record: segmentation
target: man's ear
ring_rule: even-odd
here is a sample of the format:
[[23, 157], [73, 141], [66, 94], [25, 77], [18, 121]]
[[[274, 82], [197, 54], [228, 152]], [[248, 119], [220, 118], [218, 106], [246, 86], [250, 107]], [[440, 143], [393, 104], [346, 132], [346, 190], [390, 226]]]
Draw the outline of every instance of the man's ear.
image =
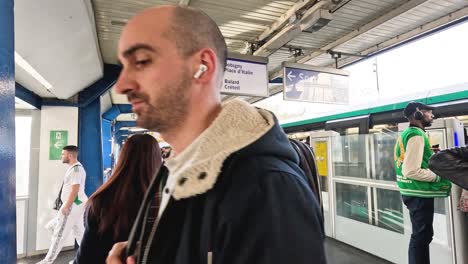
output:
[[215, 77], [218, 65], [217, 60], [216, 53], [212, 49], [208, 48], [202, 49], [196, 54], [193, 67], [193, 75], [197, 82], [206, 83], [210, 82]]

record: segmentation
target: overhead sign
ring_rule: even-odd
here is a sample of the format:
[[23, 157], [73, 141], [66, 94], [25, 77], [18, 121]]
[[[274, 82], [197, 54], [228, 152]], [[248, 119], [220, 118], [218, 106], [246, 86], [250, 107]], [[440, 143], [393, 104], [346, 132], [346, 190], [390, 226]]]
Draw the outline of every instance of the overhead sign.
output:
[[349, 104], [349, 86], [348, 81], [349, 73], [346, 71], [337, 69], [320, 67], [302, 64], [290, 63], [283, 63], [284, 72], [283, 73], [283, 81], [284, 89], [283, 96], [284, 100], [291, 100], [317, 103], [340, 104]]
[[268, 76], [267, 67], [268, 59], [263, 57], [236, 54], [230, 53], [227, 60], [221, 93], [226, 94], [242, 95], [253, 96], [268, 97], [269, 94], [268, 89]]
[[49, 156], [49, 160], [61, 160], [61, 154], [63, 147], [65, 147], [68, 143], [68, 131], [50, 131], [50, 135]]

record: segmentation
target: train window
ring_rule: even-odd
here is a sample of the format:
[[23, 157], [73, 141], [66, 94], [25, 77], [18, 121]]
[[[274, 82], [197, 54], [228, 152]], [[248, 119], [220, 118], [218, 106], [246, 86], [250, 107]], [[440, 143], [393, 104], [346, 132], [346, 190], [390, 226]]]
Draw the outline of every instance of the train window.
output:
[[367, 187], [349, 184], [340, 183], [336, 183], [336, 205], [337, 215], [341, 216], [365, 223], [369, 223], [368, 198], [368, 189]]
[[404, 233], [403, 203], [402, 205], [401, 195], [399, 191], [380, 189], [376, 189], [377, 197], [377, 226], [392, 231], [402, 234]]
[[371, 143], [371, 148], [370, 154], [373, 158], [374, 164], [374, 169], [373, 178], [380, 180], [391, 181], [396, 182], [396, 175], [394, 167], [394, 161], [393, 152], [395, 144], [397, 139], [398, 133], [394, 132], [388, 132], [386, 133], [382, 133], [370, 135]]
[[336, 176], [354, 177], [361, 178], [368, 178], [367, 167], [368, 169], [368, 164], [366, 160], [366, 153], [367, 151], [365, 142], [367, 135], [362, 135], [356, 134], [352, 135], [337, 137], [333, 138], [332, 153], [334, 171]]

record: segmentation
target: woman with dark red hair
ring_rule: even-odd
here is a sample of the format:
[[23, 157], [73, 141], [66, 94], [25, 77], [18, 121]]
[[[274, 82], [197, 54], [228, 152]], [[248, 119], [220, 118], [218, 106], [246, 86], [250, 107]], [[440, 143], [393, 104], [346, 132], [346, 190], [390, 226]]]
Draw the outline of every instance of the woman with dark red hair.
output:
[[161, 166], [162, 162], [161, 151], [155, 138], [147, 134], [137, 134], [129, 138], [124, 145], [122, 149], [116, 166], [112, 175], [107, 182], [100, 187], [88, 200], [85, 216], [85, 232], [79, 250], [73, 263], [104, 263], [108, 254], [114, 243], [121, 241], [126, 241], [138, 212], [138, 210], [148, 187]]

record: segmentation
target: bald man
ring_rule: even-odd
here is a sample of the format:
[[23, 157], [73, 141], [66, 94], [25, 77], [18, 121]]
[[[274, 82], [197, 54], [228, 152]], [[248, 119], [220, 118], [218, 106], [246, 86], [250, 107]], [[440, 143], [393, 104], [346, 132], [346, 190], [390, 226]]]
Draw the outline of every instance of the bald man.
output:
[[[187, 264], [208, 263], [237, 264], [254, 263], [258, 264], [287, 263], [325, 263], [323, 243], [324, 236], [319, 206], [298, 164], [298, 158], [273, 114], [267, 111], [255, 108], [240, 99], [221, 104], [220, 93], [226, 63], [227, 49], [223, 36], [214, 21], [201, 11], [186, 7], [164, 6], [146, 10], [132, 18], [123, 30], [119, 44], [118, 55], [123, 67], [115, 88], [117, 92], [127, 96], [137, 117], [138, 126], [158, 131], [173, 148], [172, 154], [153, 182], [142, 205], [128, 242], [116, 244], [110, 253], [106, 263], [168, 263]], [[155, 203], [156, 191], [160, 185], [164, 185], [162, 198], [157, 212], [148, 209]]]

